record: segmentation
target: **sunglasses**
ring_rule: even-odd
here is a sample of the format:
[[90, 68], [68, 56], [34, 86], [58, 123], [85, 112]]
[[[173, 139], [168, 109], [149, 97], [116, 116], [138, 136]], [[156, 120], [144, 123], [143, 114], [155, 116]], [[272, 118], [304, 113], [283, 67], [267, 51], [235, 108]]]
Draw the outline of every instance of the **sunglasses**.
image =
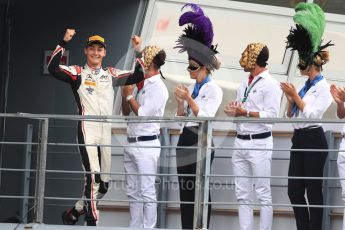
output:
[[201, 66], [189, 65], [187, 68], [188, 71], [193, 72], [194, 72], [200, 69]]

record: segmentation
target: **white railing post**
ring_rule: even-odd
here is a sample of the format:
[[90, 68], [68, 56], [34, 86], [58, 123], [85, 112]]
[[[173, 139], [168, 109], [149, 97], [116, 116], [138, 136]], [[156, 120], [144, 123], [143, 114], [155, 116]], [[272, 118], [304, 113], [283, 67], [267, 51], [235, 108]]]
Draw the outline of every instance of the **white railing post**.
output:
[[211, 121], [207, 121], [208, 123], [205, 128], [206, 128], [206, 135], [204, 139], [205, 148], [204, 150], [206, 154], [205, 159], [204, 183], [203, 206], [203, 218], [202, 216], [203, 229], [207, 229], [208, 215], [209, 208], [208, 210], [208, 208], [210, 204], [208, 204], [209, 200], [209, 196], [210, 188], [209, 190], [210, 184], [210, 179], [209, 175], [211, 174], [211, 157], [212, 149], [210, 149], [212, 146], [212, 123]]
[[[161, 150], [160, 159], [159, 170], [158, 172], [162, 174], [168, 174], [169, 172], [169, 158], [170, 150], [172, 149], [166, 148], [162, 148]], [[156, 227], [159, 228], [166, 228], [167, 217], [167, 213], [166, 211], [167, 207], [167, 203], [159, 203], [158, 206], [157, 224]], [[158, 191], [157, 198], [158, 196], [158, 201], [164, 201], [168, 199], [168, 197], [167, 176], [159, 176], [160, 180], [159, 179]], [[169, 129], [167, 128], [162, 128], [161, 131], [161, 145], [164, 146], [169, 146], [170, 144], [170, 138]]]
[[[24, 153], [23, 168], [26, 169], [31, 169], [30, 165], [31, 165], [32, 145], [33, 131], [33, 127], [32, 123], [27, 125], [26, 134], [26, 139], [25, 139], [28, 144], [26, 145], [24, 149]], [[24, 172], [22, 183], [23, 181], [22, 192], [23, 196], [30, 196], [29, 187], [30, 189], [30, 171]], [[20, 217], [23, 223], [27, 223], [27, 216], [29, 204], [29, 200], [28, 198], [24, 198], [21, 202]]]
[[38, 142], [37, 157], [37, 166], [36, 179], [35, 202], [36, 205], [34, 217], [34, 222], [39, 223], [43, 223], [44, 209], [44, 202], [45, 184], [45, 180], [47, 152], [47, 143], [48, 135], [49, 119], [47, 118], [43, 118], [45, 119], [40, 119], [39, 126]]
[[208, 198], [209, 190], [209, 178], [208, 176], [210, 172], [210, 163], [211, 159], [209, 150], [210, 150], [212, 134], [210, 130], [211, 130], [210, 121], [205, 121], [200, 124], [198, 132], [198, 146], [196, 168], [195, 193], [194, 216], [193, 222], [194, 226], [194, 229], [207, 229]]
[[[330, 189], [332, 181], [325, 179], [327, 180], [323, 180], [323, 204], [326, 205], [330, 205], [331, 201], [331, 193]], [[331, 229], [331, 214], [330, 216], [332, 209], [330, 208], [324, 208], [323, 211], [323, 224], [322, 229], [325, 230]], [[332, 154], [329, 152], [326, 159], [324, 168], [324, 172], [323, 176], [326, 177], [331, 177], [332, 175], [332, 169], [331, 164]], [[334, 136], [332, 131], [326, 131], [326, 137], [329, 149], [334, 149], [335, 146], [334, 141]]]

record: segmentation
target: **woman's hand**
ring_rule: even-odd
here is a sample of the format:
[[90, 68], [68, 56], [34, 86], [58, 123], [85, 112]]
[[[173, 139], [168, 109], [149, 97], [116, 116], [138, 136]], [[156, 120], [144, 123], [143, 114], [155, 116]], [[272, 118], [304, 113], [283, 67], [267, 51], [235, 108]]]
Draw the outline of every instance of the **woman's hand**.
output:
[[188, 100], [189, 96], [190, 97], [188, 88], [182, 85], [178, 85], [175, 89], [175, 96], [182, 100]]
[[345, 102], [345, 88], [343, 87], [336, 87], [333, 83], [330, 88], [330, 91], [333, 97], [333, 98], [337, 104], [340, 104]]
[[291, 103], [295, 102], [294, 101], [294, 98], [297, 94], [297, 92], [294, 85], [288, 82], [284, 82], [280, 84], [280, 86], [282, 90], [285, 94], [285, 95], [287, 98], [287, 100]]

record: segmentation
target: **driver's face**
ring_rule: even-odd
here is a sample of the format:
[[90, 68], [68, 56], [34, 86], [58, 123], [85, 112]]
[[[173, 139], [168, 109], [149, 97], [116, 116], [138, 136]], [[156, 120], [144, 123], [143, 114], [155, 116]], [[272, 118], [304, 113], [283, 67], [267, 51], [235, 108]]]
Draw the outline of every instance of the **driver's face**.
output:
[[106, 50], [102, 45], [98, 44], [91, 44], [91, 45], [87, 47], [84, 49], [84, 53], [85, 53], [88, 65], [95, 67], [99, 67], [102, 65], [102, 61], [103, 59], [106, 55]]

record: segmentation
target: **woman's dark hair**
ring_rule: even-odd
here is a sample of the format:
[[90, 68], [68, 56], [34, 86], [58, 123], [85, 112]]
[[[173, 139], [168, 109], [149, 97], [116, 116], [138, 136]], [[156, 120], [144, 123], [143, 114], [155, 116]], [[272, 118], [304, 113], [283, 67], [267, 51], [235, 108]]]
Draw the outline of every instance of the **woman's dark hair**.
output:
[[164, 50], [159, 51], [158, 53], [153, 59], [154, 66], [157, 70], [161, 68], [160, 67], [164, 65], [165, 64], [166, 54]]
[[299, 63], [297, 67], [301, 70], [305, 70], [312, 65], [314, 65], [315, 66], [317, 71], [322, 71], [323, 69], [323, 65], [327, 63], [329, 61], [330, 57], [329, 51], [327, 50], [321, 50], [314, 58], [314, 62], [308, 65], [307, 66], [306, 62], [300, 59]]

